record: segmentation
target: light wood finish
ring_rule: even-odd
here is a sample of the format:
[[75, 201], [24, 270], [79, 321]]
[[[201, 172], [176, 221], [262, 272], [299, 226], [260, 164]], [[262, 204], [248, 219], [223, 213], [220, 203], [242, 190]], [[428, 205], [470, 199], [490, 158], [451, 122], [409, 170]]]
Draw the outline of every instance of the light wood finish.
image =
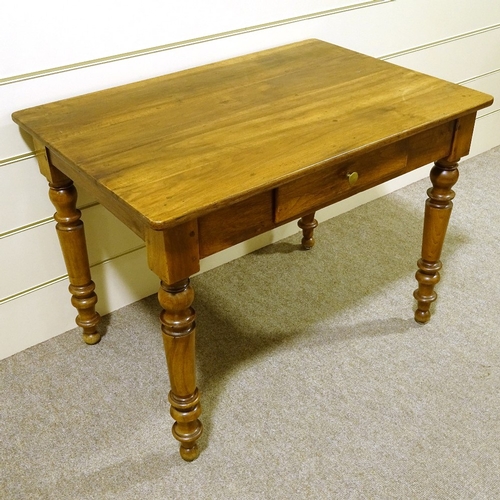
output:
[[90, 304], [94, 299], [84, 246], [83, 235], [74, 206], [76, 196], [68, 179], [82, 186], [146, 242], [149, 266], [160, 278], [161, 323], [171, 386], [170, 400], [176, 438], [181, 442], [181, 455], [188, 461], [197, 457], [196, 441], [201, 433], [199, 393], [196, 386], [195, 367], [193, 292], [188, 278], [197, 272], [202, 258], [297, 218], [303, 231], [303, 248], [314, 246], [314, 211], [426, 164], [436, 161], [426, 210], [422, 258], [419, 262], [416, 320], [427, 321], [441, 264], [439, 260], [449, 215], [458, 159], [468, 154], [476, 112], [492, 103], [490, 96], [317, 40], [310, 40], [190, 70], [16, 112], [12, 118], [33, 137], [41, 153], [40, 168], [64, 203], [57, 200], [62, 247], [71, 276], [79, 276], [73, 287], [83, 287]]

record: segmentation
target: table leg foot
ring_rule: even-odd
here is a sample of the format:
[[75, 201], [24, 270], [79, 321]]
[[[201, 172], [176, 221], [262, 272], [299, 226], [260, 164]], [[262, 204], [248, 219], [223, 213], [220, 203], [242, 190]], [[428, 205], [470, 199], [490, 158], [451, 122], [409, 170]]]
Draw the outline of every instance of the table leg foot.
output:
[[413, 294], [418, 303], [415, 315], [415, 320], [420, 323], [427, 323], [431, 318], [430, 307], [437, 297], [434, 287], [440, 280], [439, 272], [442, 266], [440, 257], [453, 205], [452, 201], [455, 195], [454, 191], [451, 189], [458, 179], [458, 163], [439, 160], [431, 170], [430, 178], [433, 186], [427, 191], [428, 197], [426, 201], [422, 248], [422, 258], [417, 262], [418, 270], [415, 275], [418, 283], [418, 287]]
[[428, 322], [431, 318], [430, 307], [432, 303], [437, 299], [437, 294], [434, 290], [435, 285], [439, 282], [440, 278], [439, 271], [442, 267], [440, 261], [434, 263], [430, 263], [420, 258], [417, 264], [419, 268], [415, 276], [419, 284], [418, 289], [414, 291], [414, 296], [417, 301], [417, 308], [415, 312], [415, 321], [423, 324]]
[[86, 344], [96, 344], [102, 338], [96, 327], [100, 321], [100, 317], [95, 308], [97, 297], [94, 291], [95, 285], [91, 277], [83, 224], [80, 210], [76, 209], [77, 191], [70, 179], [61, 176], [56, 182], [50, 182], [49, 196], [56, 210], [54, 217], [57, 223], [56, 228], [70, 282], [69, 290], [72, 295], [71, 303], [78, 311], [76, 322], [83, 330], [83, 338]]
[[303, 216], [298, 222], [298, 226], [302, 229], [303, 237], [301, 241], [302, 247], [303, 249], [308, 250], [312, 249], [315, 243], [314, 236], [313, 238], [315, 228], [318, 226], [318, 222], [314, 217], [316, 213], [312, 212], [314, 213]]
[[194, 444], [193, 447], [188, 449], [181, 446], [180, 449], [180, 454], [182, 458], [183, 459], [188, 462], [194, 461], [194, 460], [198, 458], [199, 454], [199, 449], [197, 444]]
[[171, 406], [170, 412], [175, 421], [172, 430], [174, 436], [180, 443], [180, 456], [187, 461], [192, 461], [198, 457], [199, 451], [196, 442], [202, 433], [203, 427], [198, 418], [201, 413], [200, 396], [196, 385], [195, 352], [195, 313], [191, 305], [195, 294], [187, 279], [169, 286], [162, 281], [158, 295], [159, 301], [163, 309], [160, 316], [165, 350], [171, 388], [169, 399]]
[[90, 281], [87, 285], [81, 286], [77, 286], [70, 284], [69, 290], [72, 295], [71, 303], [79, 311], [76, 320], [77, 325], [81, 327], [83, 331], [82, 336], [85, 343], [89, 345], [97, 344], [101, 339], [101, 335], [97, 330], [97, 325], [100, 321], [100, 316], [95, 310], [95, 305], [97, 302], [97, 297], [94, 291], [95, 285], [93, 281]]
[[172, 428], [172, 432], [175, 438], [181, 443], [180, 448], [180, 454], [183, 459], [187, 461], [192, 461], [199, 457], [199, 449], [196, 443], [197, 439], [201, 436], [203, 429], [201, 422], [198, 419], [201, 413], [200, 399], [198, 390], [196, 388], [194, 394], [188, 398], [180, 398], [171, 392], [169, 395], [169, 401], [171, 405], [170, 413], [175, 422]]

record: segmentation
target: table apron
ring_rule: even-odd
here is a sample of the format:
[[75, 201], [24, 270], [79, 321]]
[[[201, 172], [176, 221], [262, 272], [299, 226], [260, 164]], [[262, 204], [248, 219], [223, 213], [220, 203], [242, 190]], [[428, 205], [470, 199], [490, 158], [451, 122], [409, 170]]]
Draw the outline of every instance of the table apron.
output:
[[[256, 195], [227, 207], [222, 208], [198, 218], [200, 258], [210, 255], [320, 209], [442, 158], [448, 157], [452, 151], [458, 120], [448, 122], [348, 160], [324, 166], [274, 189]], [[349, 184], [348, 173], [358, 172], [358, 181], [353, 185]]]
[[[451, 121], [420, 133], [342, 162], [323, 167], [312, 175], [297, 179], [277, 188], [274, 219], [276, 223], [282, 223], [327, 206], [432, 162], [448, 156], [451, 151], [455, 127], [455, 122]], [[357, 180], [352, 186], [349, 181], [349, 174], [357, 172]]]

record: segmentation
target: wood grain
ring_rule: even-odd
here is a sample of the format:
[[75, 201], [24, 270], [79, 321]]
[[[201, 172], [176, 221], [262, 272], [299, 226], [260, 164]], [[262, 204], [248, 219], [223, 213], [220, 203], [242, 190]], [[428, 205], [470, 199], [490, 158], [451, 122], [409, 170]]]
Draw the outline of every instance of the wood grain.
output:
[[436, 160], [426, 204], [422, 256], [418, 263], [415, 320], [425, 323], [430, 317], [429, 306], [435, 299], [434, 285], [439, 281], [440, 257], [454, 195], [452, 187], [458, 178], [457, 161], [470, 147], [476, 111], [492, 103], [490, 96], [316, 40], [311, 40], [187, 71], [21, 111], [14, 114], [14, 120], [33, 136], [40, 153], [40, 168], [51, 184], [51, 198], [57, 209], [58, 231], [71, 283], [70, 291], [87, 341], [98, 341], [96, 303], [73, 181], [80, 184], [146, 241], [148, 264], [161, 280], [158, 297], [162, 310], [160, 317], [171, 387], [169, 398], [174, 425], [173, 432], [185, 460], [195, 460], [200, 452], [196, 443], [202, 432], [200, 397], [196, 384], [194, 292], [188, 278], [199, 270], [200, 259], [300, 216], [304, 249], [314, 246], [315, 210]]
[[296, 176], [328, 162], [344, 161], [363, 150], [367, 152], [489, 105], [493, 101], [490, 96], [317, 40], [308, 40], [286, 46], [161, 77], [45, 105], [14, 113], [14, 120], [43, 144], [49, 145], [60, 161], [57, 166], [69, 177], [77, 173], [110, 200], [110, 209], [144, 221], [155, 229], [162, 229], [202, 215], [282, 184]]
[[[372, 151], [360, 154], [356, 157], [340, 162], [327, 163], [319, 169], [314, 176], [299, 177], [290, 182], [283, 185], [276, 190], [276, 204], [275, 221], [279, 223], [286, 222], [312, 210], [317, 210], [346, 198], [426, 164], [432, 161], [449, 155], [455, 128], [454, 121], [438, 126]], [[353, 185], [349, 184], [348, 177], [349, 172], [356, 172], [359, 180]]]

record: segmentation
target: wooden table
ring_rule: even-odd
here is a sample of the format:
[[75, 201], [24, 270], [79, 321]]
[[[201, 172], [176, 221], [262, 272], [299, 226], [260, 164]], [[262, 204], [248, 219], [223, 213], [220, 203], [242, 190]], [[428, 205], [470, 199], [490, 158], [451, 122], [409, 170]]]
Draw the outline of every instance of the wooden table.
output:
[[33, 137], [41, 171], [50, 183], [50, 198], [56, 208], [56, 226], [69, 275], [72, 303], [78, 311], [77, 322], [88, 345], [99, 342], [97, 300], [90, 274], [83, 228], [73, 180], [146, 241], [149, 266], [160, 278], [161, 325], [171, 386], [169, 397], [174, 433], [185, 461], [198, 457], [197, 440], [202, 432], [200, 399], [195, 379], [195, 314], [189, 277], [198, 271], [200, 259], [297, 218], [303, 231], [302, 246], [313, 247], [314, 211], [434, 161], [425, 212], [422, 257], [418, 262], [415, 319], [422, 323], [430, 320], [429, 305], [437, 298], [433, 288], [439, 280], [440, 255], [454, 196], [452, 187], [458, 179], [457, 161], [469, 151], [476, 111], [493, 103], [490, 96], [314, 39], [267, 51], [16, 112], [12, 119]]

